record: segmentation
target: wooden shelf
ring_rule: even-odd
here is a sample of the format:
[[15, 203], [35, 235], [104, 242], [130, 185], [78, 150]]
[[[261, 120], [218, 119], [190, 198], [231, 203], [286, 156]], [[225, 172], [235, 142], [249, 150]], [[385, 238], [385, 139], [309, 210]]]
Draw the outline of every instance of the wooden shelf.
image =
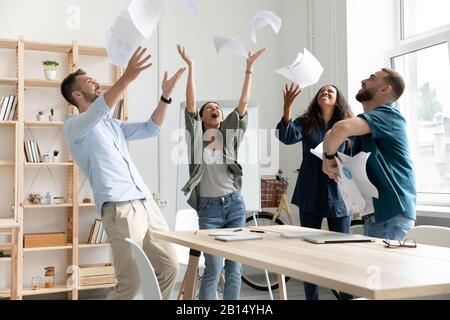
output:
[[81, 249], [98, 248], [106, 247], [110, 247], [110, 243], [104, 243], [100, 244], [79, 244], [79, 248]]
[[10, 161], [0, 160], [0, 166], [14, 166], [15, 164], [15, 162], [14, 161]]
[[25, 41], [24, 44], [24, 49], [27, 50], [36, 51], [53, 52], [69, 53], [72, 49], [72, 45], [70, 44], [63, 44], [47, 43], [39, 42]]
[[25, 162], [24, 165], [26, 167], [58, 167], [69, 166], [73, 166], [73, 163], [71, 162], [57, 162], [39, 163], [35, 163]]
[[0, 263], [3, 262], [7, 262], [11, 261], [11, 257], [0, 257]]
[[9, 86], [17, 86], [18, 82], [18, 79], [16, 78], [0, 78], [0, 85]]
[[21, 292], [23, 296], [36, 295], [49, 294], [53, 293], [66, 292], [72, 291], [72, 288], [68, 287], [64, 285], [56, 285], [55, 287], [51, 288], [46, 288], [42, 287], [37, 290], [33, 290], [30, 288], [24, 288]]
[[63, 204], [44, 204], [34, 205], [30, 204], [24, 205], [24, 208], [27, 209], [39, 209], [58, 208], [67, 208], [72, 207], [72, 204], [70, 203], [65, 203]]
[[16, 49], [18, 45], [18, 41], [17, 40], [1, 39], [0, 40], [0, 48], [12, 49]]
[[72, 249], [72, 245], [68, 245], [64, 246], [47, 247], [25, 248], [22, 250], [25, 252], [32, 252], [47, 251], [64, 250]]
[[88, 286], [82, 286], [77, 290], [85, 290], [94, 289], [111, 288], [113, 287], [117, 284], [115, 283], [111, 283], [109, 284], [94, 285]]
[[0, 221], [0, 229], [5, 229], [18, 228], [19, 226], [17, 222], [14, 219], [10, 218], [1, 218]]
[[103, 57], [107, 57], [107, 52], [105, 48], [101, 47], [84, 45], [80, 45], [78, 50], [80, 55], [95, 56]]
[[81, 203], [80, 202], [79, 207], [95, 207], [95, 203]]
[[17, 123], [17, 121], [0, 121], [0, 126], [15, 126]]
[[65, 123], [62, 121], [27, 121], [24, 123], [25, 127], [41, 127], [45, 128], [50, 127], [59, 127], [63, 125]]
[[50, 88], [60, 88], [62, 81], [56, 80], [33, 79], [27, 79], [23, 82], [25, 83], [25, 87], [31, 87]]

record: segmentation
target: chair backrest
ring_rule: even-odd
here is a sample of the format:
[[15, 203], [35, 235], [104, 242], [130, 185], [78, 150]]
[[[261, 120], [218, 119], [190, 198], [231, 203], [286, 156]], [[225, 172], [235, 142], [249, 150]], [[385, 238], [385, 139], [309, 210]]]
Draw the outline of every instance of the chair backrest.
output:
[[141, 283], [140, 288], [138, 292], [142, 292], [142, 300], [162, 300], [162, 297], [159, 285], [153, 268], [145, 253], [140, 246], [130, 239], [126, 237], [126, 241], [130, 244], [133, 254], [134, 258], [136, 262], [140, 277]]
[[418, 243], [446, 247], [450, 247], [450, 228], [439, 226], [434, 226], [420, 225], [422, 226], [417, 226], [412, 229], [406, 234], [405, 239], [409, 238], [414, 240]]
[[[175, 231], [197, 230], [199, 229], [198, 218], [197, 212], [193, 209], [185, 209], [177, 212], [176, 217], [175, 227]], [[189, 255], [189, 248], [179, 245], [175, 245], [175, 247], [179, 263], [184, 265], [188, 265]], [[200, 256], [199, 265], [200, 267], [204, 267], [204, 259], [203, 255]]]

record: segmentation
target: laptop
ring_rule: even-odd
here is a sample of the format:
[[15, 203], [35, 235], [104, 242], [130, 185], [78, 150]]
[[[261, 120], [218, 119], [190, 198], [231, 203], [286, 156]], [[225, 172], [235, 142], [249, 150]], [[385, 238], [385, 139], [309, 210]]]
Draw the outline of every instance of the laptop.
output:
[[310, 242], [318, 244], [336, 243], [357, 242], [372, 242], [377, 240], [374, 238], [358, 234], [333, 233], [331, 234], [325, 233], [323, 234], [307, 235], [303, 237], [304, 240]]

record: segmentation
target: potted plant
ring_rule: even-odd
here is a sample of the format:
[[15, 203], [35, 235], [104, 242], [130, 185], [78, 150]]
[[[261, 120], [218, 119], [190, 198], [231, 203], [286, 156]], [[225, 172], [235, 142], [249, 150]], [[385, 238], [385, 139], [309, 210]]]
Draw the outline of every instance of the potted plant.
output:
[[53, 162], [57, 162], [58, 158], [59, 152], [58, 150], [54, 150], [53, 153]]
[[42, 62], [44, 67], [44, 73], [47, 80], [52, 80], [56, 79], [56, 76], [57, 68], [59, 64], [57, 61], [51, 60], [46, 60]]

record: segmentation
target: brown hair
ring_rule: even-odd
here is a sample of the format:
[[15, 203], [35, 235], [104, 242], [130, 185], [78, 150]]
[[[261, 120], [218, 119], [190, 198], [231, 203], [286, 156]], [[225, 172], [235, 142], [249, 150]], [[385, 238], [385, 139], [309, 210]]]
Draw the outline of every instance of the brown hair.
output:
[[74, 72], [68, 75], [63, 81], [61, 85], [61, 92], [65, 99], [71, 104], [77, 107], [78, 109], [78, 107], [75, 100], [73, 99], [72, 95], [73, 91], [77, 90], [78, 88], [76, 81], [77, 76], [84, 75], [86, 75], [86, 72], [81, 69], [79, 69]]
[[[220, 108], [220, 104], [214, 101], [209, 101], [205, 103], [201, 106], [199, 113], [201, 119], [201, 117], [202, 117], [204, 109], [209, 103], [214, 103], [218, 105]], [[222, 119], [223, 117], [223, 112], [221, 108], [220, 109], [222, 114]]]
[[[323, 88], [330, 85], [327, 85], [319, 89], [316, 94], [314, 98], [311, 102], [306, 112], [299, 117], [305, 120], [305, 130], [306, 134], [310, 134], [315, 127], [318, 126], [319, 121], [321, 121], [320, 114], [321, 109], [317, 100], [318, 97]], [[333, 116], [337, 121], [353, 117], [353, 114], [349, 105], [343, 95], [337, 87], [331, 84], [332, 87], [336, 89], [336, 105]]]
[[395, 101], [399, 99], [402, 95], [405, 89], [405, 84], [404, 80], [400, 74], [396, 71], [388, 68], [383, 68], [382, 71], [388, 74], [388, 75], [384, 77], [384, 82], [392, 87], [392, 93], [391, 95], [394, 100]]

